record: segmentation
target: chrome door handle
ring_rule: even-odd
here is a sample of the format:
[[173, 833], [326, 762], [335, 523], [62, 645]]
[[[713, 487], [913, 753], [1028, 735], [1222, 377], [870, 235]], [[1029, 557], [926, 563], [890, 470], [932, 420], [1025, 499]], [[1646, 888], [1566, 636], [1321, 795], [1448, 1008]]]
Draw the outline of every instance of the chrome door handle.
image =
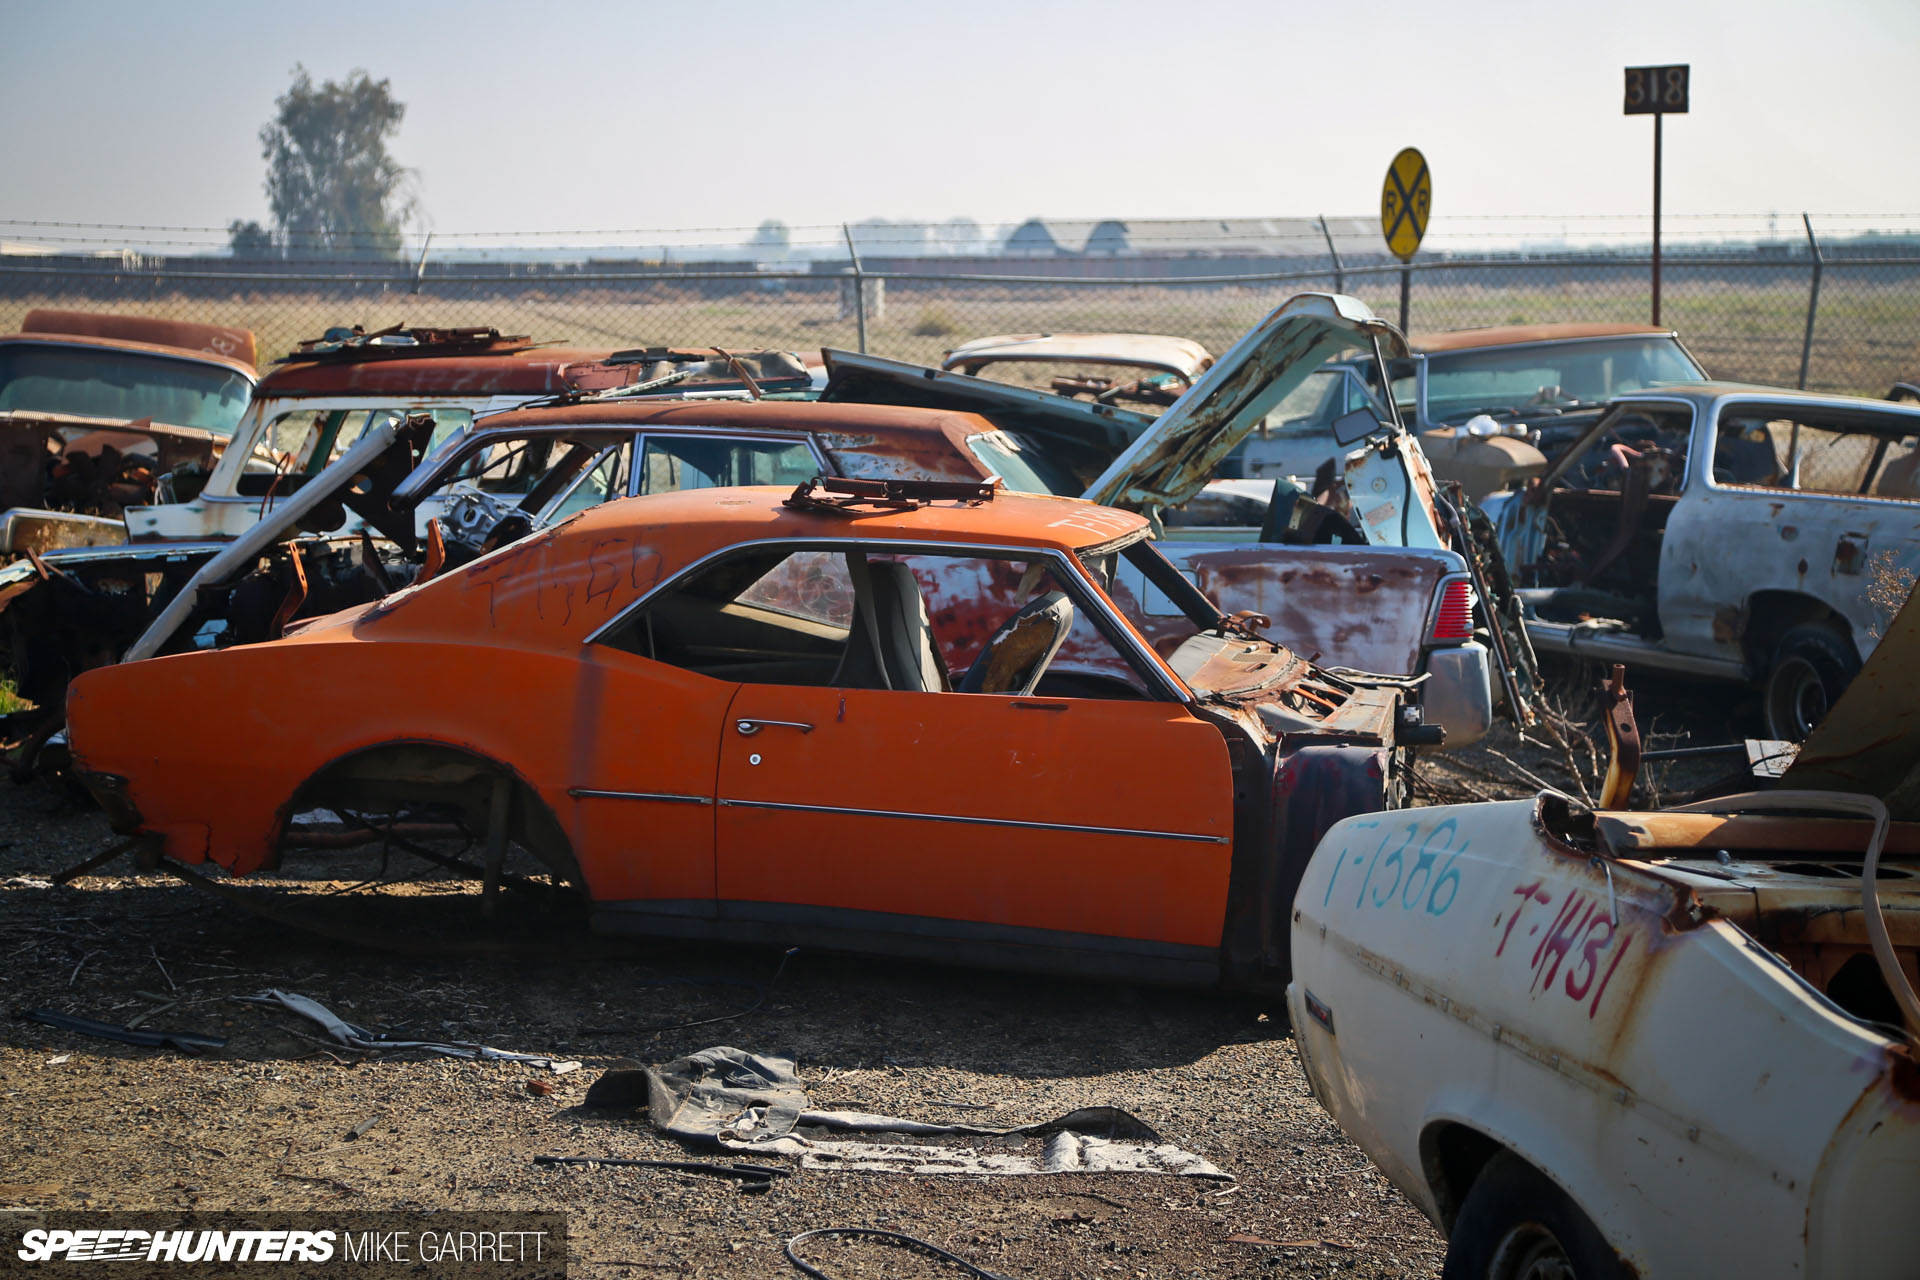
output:
[[797, 728], [803, 734], [809, 733], [815, 728], [812, 724], [779, 720], [743, 718], [736, 721], [736, 729], [743, 736], [752, 736], [765, 727], [772, 726]]

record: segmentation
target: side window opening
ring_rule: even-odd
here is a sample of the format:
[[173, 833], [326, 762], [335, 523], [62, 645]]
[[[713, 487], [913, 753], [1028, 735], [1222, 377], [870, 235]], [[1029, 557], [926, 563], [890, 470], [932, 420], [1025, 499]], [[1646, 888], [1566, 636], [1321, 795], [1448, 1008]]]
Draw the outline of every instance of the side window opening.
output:
[[1149, 698], [1148, 684], [1085, 611], [1050, 557], [1023, 559], [872, 550], [852, 546], [842, 549], [758, 549], [727, 557], [667, 590], [600, 638], [602, 643], [713, 678], [750, 683], [852, 688], [1073, 697]]
[[1765, 408], [1731, 405], [1717, 424], [1713, 462], [1713, 479], [1723, 486], [1776, 488], [1845, 496], [1878, 496], [1920, 501], [1920, 437], [1865, 430], [1845, 420], [1822, 420], [1811, 417], [1777, 416]]

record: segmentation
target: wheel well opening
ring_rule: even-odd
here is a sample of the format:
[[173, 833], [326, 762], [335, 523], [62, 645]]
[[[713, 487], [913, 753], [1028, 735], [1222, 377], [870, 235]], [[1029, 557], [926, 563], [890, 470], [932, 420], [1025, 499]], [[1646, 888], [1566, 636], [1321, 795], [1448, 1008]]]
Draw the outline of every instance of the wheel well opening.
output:
[[507, 765], [462, 748], [432, 742], [395, 742], [357, 751], [329, 763], [303, 783], [284, 810], [281, 845], [284, 849], [295, 817], [313, 810], [445, 816], [476, 835], [487, 831], [495, 783], [504, 779], [512, 788], [507, 811], [508, 840], [525, 850], [561, 879], [577, 886], [584, 883], [570, 844], [554, 814], [532, 785]]
[[1420, 1138], [1420, 1153], [1424, 1172], [1440, 1212], [1444, 1229], [1450, 1234], [1468, 1191], [1487, 1163], [1504, 1149], [1500, 1143], [1475, 1130], [1456, 1123], [1444, 1123], [1430, 1127]]
[[1790, 591], [1760, 591], [1750, 597], [1745, 608], [1746, 620], [1742, 638], [1749, 663], [1757, 673], [1765, 673], [1780, 638], [1796, 627], [1806, 625], [1831, 625], [1839, 632], [1851, 634], [1845, 619], [1822, 601]]

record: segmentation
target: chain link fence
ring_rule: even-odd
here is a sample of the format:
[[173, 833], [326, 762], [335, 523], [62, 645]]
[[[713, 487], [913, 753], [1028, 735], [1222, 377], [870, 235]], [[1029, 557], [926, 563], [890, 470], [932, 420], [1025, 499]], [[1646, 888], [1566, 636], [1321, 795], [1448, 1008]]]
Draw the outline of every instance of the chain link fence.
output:
[[[584, 233], [559, 233], [527, 243], [485, 244], [488, 233], [434, 234], [394, 261], [233, 257], [212, 240], [215, 229], [79, 227], [0, 221], [0, 332], [13, 331], [33, 306], [133, 312], [248, 327], [269, 360], [335, 326], [486, 326], [562, 345], [608, 349], [659, 345], [854, 349], [930, 363], [961, 341], [996, 333], [1118, 330], [1186, 335], [1219, 353], [1279, 301], [1304, 290], [1351, 292], [1381, 314], [1421, 332], [1509, 323], [1648, 320], [1651, 263], [1643, 229], [1621, 220], [1479, 220], [1432, 239], [1409, 268], [1385, 257], [1364, 218], [1265, 221], [1045, 223], [953, 236], [952, 225], [884, 224], [791, 231], [645, 233], [663, 244], [577, 243]], [[1714, 377], [1876, 396], [1920, 370], [1920, 224], [1834, 216], [1669, 223], [1661, 313]]]

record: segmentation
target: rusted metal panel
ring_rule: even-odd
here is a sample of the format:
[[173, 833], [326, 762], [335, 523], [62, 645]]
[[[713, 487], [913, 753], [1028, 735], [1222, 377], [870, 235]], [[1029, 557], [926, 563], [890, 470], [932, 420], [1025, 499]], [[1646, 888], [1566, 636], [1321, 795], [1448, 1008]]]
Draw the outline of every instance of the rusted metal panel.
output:
[[1535, 343], [1621, 336], [1678, 336], [1673, 329], [1657, 325], [1599, 322], [1564, 322], [1497, 326], [1408, 335], [1408, 347], [1416, 354], [1423, 354]]
[[20, 328], [26, 334], [74, 336], [101, 339], [113, 344], [132, 343], [149, 348], [169, 348], [175, 353], [212, 355], [252, 373], [258, 361], [256, 337], [249, 329], [152, 317], [85, 312], [50, 308], [30, 309]]
[[1240, 339], [1153, 426], [1126, 448], [1090, 487], [1085, 496], [1099, 503], [1152, 511], [1182, 505], [1212, 478], [1222, 460], [1263, 421], [1266, 414], [1328, 358], [1378, 339], [1395, 353], [1404, 353], [1404, 343], [1397, 331], [1357, 300], [1339, 295], [1303, 294], [1282, 305]]
[[[1217, 545], [1173, 541], [1161, 544], [1162, 551], [1192, 578], [1201, 591], [1227, 611], [1252, 610], [1271, 618], [1270, 634], [1301, 654], [1327, 664], [1389, 674], [1417, 674], [1435, 589], [1441, 577], [1455, 569], [1450, 556], [1437, 552], [1424, 555], [1401, 548]], [[1177, 619], [1145, 608], [1141, 629], [1157, 644], [1176, 642]]]
[[1859, 672], [1820, 725], [1816, 726], [1779, 782], [1785, 788], [1852, 791], [1881, 798], [1895, 819], [1920, 819], [1920, 608], [1910, 594]]
[[262, 379], [255, 393], [258, 398], [320, 396], [351, 394], [408, 396], [427, 395], [551, 395], [570, 389], [562, 372], [571, 364], [597, 362], [610, 354], [606, 349], [539, 348], [508, 354], [429, 356], [411, 359], [362, 362], [292, 362], [274, 369]]

